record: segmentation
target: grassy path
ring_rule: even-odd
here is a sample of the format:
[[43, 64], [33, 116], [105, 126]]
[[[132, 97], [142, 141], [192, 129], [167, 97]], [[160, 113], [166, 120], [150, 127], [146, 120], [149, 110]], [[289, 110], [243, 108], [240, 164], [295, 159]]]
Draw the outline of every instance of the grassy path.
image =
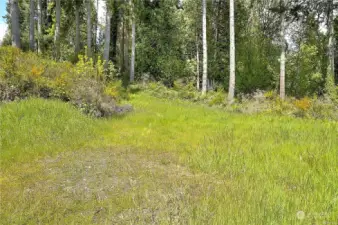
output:
[[133, 96], [132, 102], [136, 111], [124, 117], [105, 120], [93, 120], [85, 117], [64, 103], [33, 100], [0, 107], [1, 131], [1, 170], [0, 179], [1, 201], [0, 223], [7, 224], [189, 224], [338, 224], [338, 125], [334, 122], [308, 120], [262, 115], [249, 116], [229, 114], [216, 109], [175, 101], [157, 99], [142, 94]]

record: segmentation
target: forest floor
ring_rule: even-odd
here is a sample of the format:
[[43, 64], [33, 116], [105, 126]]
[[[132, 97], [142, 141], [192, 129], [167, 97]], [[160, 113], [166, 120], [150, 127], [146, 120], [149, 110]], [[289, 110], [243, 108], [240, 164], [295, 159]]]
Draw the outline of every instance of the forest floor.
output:
[[252, 115], [230, 114], [221, 110], [180, 101], [159, 99], [143, 94], [136, 94], [130, 99], [136, 111], [125, 116], [109, 119], [92, 119], [84, 116], [68, 105], [60, 102], [35, 99], [0, 106], [1, 131], [0, 224], [338, 224], [338, 155], [337, 122], [263, 115]]

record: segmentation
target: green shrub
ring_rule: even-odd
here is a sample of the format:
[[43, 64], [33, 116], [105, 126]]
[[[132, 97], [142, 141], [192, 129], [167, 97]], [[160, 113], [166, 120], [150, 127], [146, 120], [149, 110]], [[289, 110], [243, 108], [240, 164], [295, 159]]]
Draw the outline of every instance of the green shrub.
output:
[[223, 91], [217, 91], [219, 92], [215, 92], [212, 94], [208, 103], [209, 106], [220, 106], [225, 105], [225, 101], [226, 95]]
[[122, 82], [120, 79], [119, 81], [117, 81], [109, 82], [106, 86], [104, 90], [104, 93], [109, 96], [113, 98], [116, 102], [120, 102], [122, 100], [129, 100], [129, 93], [127, 88], [123, 87]]
[[69, 101], [81, 109], [82, 112], [98, 117], [105, 116], [109, 116], [116, 112], [121, 112], [120, 108], [116, 106], [116, 102], [125, 99], [129, 98], [127, 89], [122, 87], [120, 82], [111, 83], [105, 88], [106, 77], [104, 75], [104, 65], [100, 58], [94, 66], [92, 59], [79, 55], [79, 61], [74, 65], [68, 62], [62, 62], [58, 63], [54, 61], [41, 58], [33, 53], [24, 53], [15, 48], [9, 47], [0, 47], [0, 101], [11, 101], [18, 99], [26, 98], [31, 96], [47, 98], [56, 98], [65, 101]]
[[338, 120], [338, 105], [334, 103], [331, 99], [327, 97], [324, 97], [320, 99], [316, 98], [314, 98], [308, 112], [310, 117], [319, 119], [323, 119]]

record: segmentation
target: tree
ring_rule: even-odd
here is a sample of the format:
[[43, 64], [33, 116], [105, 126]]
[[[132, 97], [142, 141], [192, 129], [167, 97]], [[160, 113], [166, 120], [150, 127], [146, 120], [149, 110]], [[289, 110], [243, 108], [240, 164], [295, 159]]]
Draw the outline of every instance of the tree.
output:
[[134, 82], [135, 74], [135, 52], [136, 48], [135, 44], [136, 32], [136, 25], [135, 20], [134, 7], [132, 4], [132, 30], [131, 34], [132, 42], [131, 51], [130, 74], [130, 82]]
[[77, 57], [78, 54], [80, 50], [80, 12], [79, 12], [81, 5], [81, 1], [79, 0], [75, 0], [75, 23], [76, 28], [75, 41], [75, 56]]
[[55, 51], [55, 56], [56, 60], [59, 60], [61, 55], [60, 48], [60, 24], [61, 10], [60, 1], [62, 0], [56, 0], [56, 16], [55, 33], [54, 39]]
[[110, 45], [110, 41], [111, 33], [110, 35], [111, 21], [111, 16], [112, 18], [111, 10], [108, 4], [108, 2], [107, 0], [106, 7], [106, 17], [105, 34], [104, 52], [105, 69], [106, 68], [107, 70], [108, 66], [109, 59]]
[[335, 75], [335, 63], [334, 59], [335, 55], [335, 41], [334, 20], [334, 7], [333, 0], [328, 0], [328, 13], [327, 18], [328, 34], [329, 38], [328, 45], [328, 55], [329, 59], [328, 60], [328, 64], [326, 82], [326, 90], [330, 95], [334, 94], [334, 87], [335, 83], [334, 79]]
[[123, 34], [124, 52], [124, 65], [125, 69], [124, 70], [126, 74], [125, 78], [127, 78], [124, 80], [128, 80], [129, 64], [129, 40], [130, 42], [129, 31], [130, 24], [129, 17], [129, 8], [127, 3], [131, 0], [125, 0], [124, 6], [123, 23]]
[[230, 104], [234, 101], [235, 85], [235, 30], [234, 11], [234, 0], [230, 0], [230, 12], [229, 10], [230, 16], [230, 72], [229, 85], [228, 96], [228, 100]]
[[41, 50], [42, 40], [42, 23], [43, 25], [42, 17], [43, 19], [42, 14], [42, 0], [38, 0], [37, 5], [37, 9], [38, 17], [37, 15], [38, 23], [38, 40], [37, 38], [38, 42], [37, 46], [38, 48], [38, 53], [41, 53], [42, 49]]
[[29, 18], [30, 22], [29, 29], [29, 43], [30, 49], [31, 51], [35, 51], [35, 33], [34, 35], [35, 27], [34, 19], [35, 9], [35, 4], [34, 0], [30, 0], [30, 9], [29, 14], [30, 14]]
[[183, 0], [178, 0], [177, 3], [177, 8], [179, 9], [183, 9]]
[[87, 54], [88, 58], [91, 58], [92, 50], [91, 51], [92, 39], [92, 34], [91, 13], [91, 0], [86, 0], [87, 17]]
[[10, 0], [10, 6], [11, 24], [11, 30], [12, 42], [12, 46], [19, 48], [21, 48], [20, 28], [19, 18], [20, 16], [20, 12], [18, 4], [18, 0]]
[[199, 46], [200, 42], [199, 41], [198, 34], [196, 34], [196, 88], [199, 92], [200, 88], [200, 62], [199, 53], [200, 55], [199, 50]]
[[203, 51], [203, 68], [202, 87], [202, 95], [205, 95], [207, 91], [207, 81], [208, 77], [207, 73], [208, 67], [207, 62], [208, 64], [207, 57], [207, 29], [206, 10], [206, 0], [202, 0], [202, 27]]
[[281, 10], [281, 16], [280, 21], [281, 25], [280, 29], [280, 41], [281, 47], [280, 66], [280, 97], [281, 99], [285, 99], [285, 55], [286, 49], [285, 30], [285, 0], [280, 0], [281, 2], [282, 9]]

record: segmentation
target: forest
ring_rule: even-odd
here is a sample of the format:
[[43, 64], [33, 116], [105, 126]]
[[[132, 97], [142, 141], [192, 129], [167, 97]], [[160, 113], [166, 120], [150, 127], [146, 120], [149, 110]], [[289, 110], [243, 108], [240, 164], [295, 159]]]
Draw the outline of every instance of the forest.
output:
[[5, 8], [0, 14], [8, 27], [0, 44], [0, 224], [338, 224], [338, 53], [338, 0], [0, 0]]

